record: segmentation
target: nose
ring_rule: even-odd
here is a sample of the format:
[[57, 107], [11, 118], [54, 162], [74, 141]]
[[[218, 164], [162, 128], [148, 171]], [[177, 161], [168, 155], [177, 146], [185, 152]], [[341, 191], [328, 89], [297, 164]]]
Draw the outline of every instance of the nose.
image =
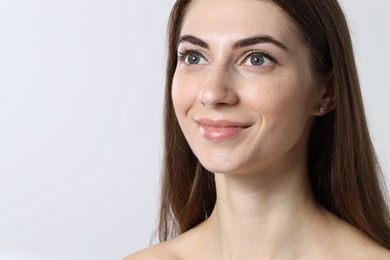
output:
[[225, 68], [221, 68], [210, 71], [199, 93], [198, 100], [202, 105], [213, 108], [218, 106], [229, 105], [235, 105], [238, 101], [238, 96], [235, 88], [234, 87], [234, 81], [232, 73]]

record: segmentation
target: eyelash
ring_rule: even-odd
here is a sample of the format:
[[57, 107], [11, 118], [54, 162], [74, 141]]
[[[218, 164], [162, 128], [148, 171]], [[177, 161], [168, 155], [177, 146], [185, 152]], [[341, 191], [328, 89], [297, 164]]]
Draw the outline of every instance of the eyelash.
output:
[[182, 62], [184, 62], [188, 55], [190, 54], [194, 54], [194, 53], [199, 55], [203, 57], [204, 58], [205, 58], [201, 53], [192, 49], [188, 49], [186, 48], [181, 51], [180, 51], [178, 55], [178, 59]]
[[241, 63], [243, 63], [247, 61], [251, 56], [255, 54], [259, 54], [268, 59], [272, 62], [277, 64], [278, 63], [276, 59], [273, 56], [267, 52], [262, 50], [251, 50], [245, 57]]
[[[251, 56], [255, 54], [259, 54], [263, 56], [271, 61], [275, 63], [278, 63], [276, 59], [273, 56], [267, 52], [262, 50], [251, 50], [245, 57], [242, 61], [241, 63], [243, 63], [248, 60]], [[204, 55], [203, 55], [199, 52], [193, 49], [190, 49], [186, 48], [178, 52], [178, 59], [182, 62], [184, 62], [188, 55], [194, 53], [199, 55], [203, 58], [205, 59]]]

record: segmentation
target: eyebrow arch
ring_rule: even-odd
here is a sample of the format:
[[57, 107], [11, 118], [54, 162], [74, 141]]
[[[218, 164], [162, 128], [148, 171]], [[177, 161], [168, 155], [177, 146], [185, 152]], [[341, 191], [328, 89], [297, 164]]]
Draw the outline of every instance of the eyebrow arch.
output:
[[269, 43], [273, 44], [282, 49], [285, 51], [288, 51], [288, 48], [282, 43], [278, 41], [272, 37], [267, 35], [260, 35], [256, 36], [244, 39], [238, 41], [234, 44], [233, 48], [237, 49], [238, 48], [242, 48], [261, 43]]
[[[235, 49], [247, 47], [261, 43], [271, 43], [275, 45], [285, 51], [288, 51], [288, 48], [282, 43], [278, 41], [272, 37], [268, 35], [259, 35], [251, 37], [240, 40], [237, 41], [233, 46]], [[178, 41], [178, 45], [182, 42], [188, 42], [195, 45], [199, 46], [203, 48], [209, 49], [209, 47], [207, 43], [199, 38], [196, 37], [191, 35], [184, 35], [180, 37]]]
[[182, 42], [188, 42], [195, 45], [199, 46], [203, 48], [209, 49], [209, 48], [208, 44], [204, 41], [194, 36], [188, 35], [184, 35], [180, 37], [178, 41], [178, 45]]

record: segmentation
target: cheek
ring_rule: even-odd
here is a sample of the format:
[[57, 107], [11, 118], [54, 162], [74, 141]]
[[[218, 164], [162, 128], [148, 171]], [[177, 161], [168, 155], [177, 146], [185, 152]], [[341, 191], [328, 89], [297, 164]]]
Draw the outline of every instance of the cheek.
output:
[[188, 112], [196, 101], [197, 99], [197, 95], [195, 83], [179, 73], [175, 75], [172, 82], [172, 86], [171, 95], [176, 115], [180, 124], [184, 117], [188, 114]]
[[262, 82], [258, 85], [254, 84], [243, 93], [243, 99], [247, 101], [245, 102], [253, 108], [261, 117], [270, 119], [279, 117], [295, 111], [301, 107], [303, 99], [301, 95], [295, 90], [296, 86], [295, 85], [285, 81], [281, 81], [276, 80], [270, 81]]
[[184, 94], [186, 93], [184, 90], [185, 85], [184, 82], [186, 82], [179, 77], [175, 75], [173, 79], [172, 84], [171, 94], [172, 100], [175, 110], [176, 114], [181, 114], [181, 112], [185, 107], [187, 96]]
[[271, 79], [266, 83], [263, 84], [264, 87], [259, 92], [259, 90], [251, 95], [253, 100], [257, 100], [257, 104], [263, 108], [266, 114], [270, 113], [274, 116], [283, 115], [291, 115], [296, 114], [306, 116], [308, 117], [310, 114], [314, 97], [315, 87], [311, 82], [310, 77], [306, 76], [302, 73], [294, 72], [296, 73], [287, 73]]
[[266, 133], [276, 135], [280, 137], [287, 135], [299, 135], [303, 128], [308, 122], [312, 108], [312, 94], [311, 96], [313, 86], [305, 80], [294, 79], [294, 77], [287, 77], [292, 80], [282, 80], [280, 79], [267, 81], [267, 84], [263, 83], [260, 88], [254, 88], [245, 94], [246, 99], [251, 106], [253, 110], [257, 112], [258, 116], [261, 120], [262, 128]]

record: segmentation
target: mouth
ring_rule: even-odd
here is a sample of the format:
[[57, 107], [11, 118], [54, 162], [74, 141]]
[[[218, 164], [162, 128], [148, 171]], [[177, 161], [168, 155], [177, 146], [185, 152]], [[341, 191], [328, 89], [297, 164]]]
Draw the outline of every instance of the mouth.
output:
[[250, 127], [250, 124], [238, 122], [227, 120], [219, 120], [203, 119], [195, 120], [198, 125], [198, 130], [200, 135], [207, 140], [215, 142], [219, 142], [232, 140], [236, 138], [242, 134], [246, 129]]

